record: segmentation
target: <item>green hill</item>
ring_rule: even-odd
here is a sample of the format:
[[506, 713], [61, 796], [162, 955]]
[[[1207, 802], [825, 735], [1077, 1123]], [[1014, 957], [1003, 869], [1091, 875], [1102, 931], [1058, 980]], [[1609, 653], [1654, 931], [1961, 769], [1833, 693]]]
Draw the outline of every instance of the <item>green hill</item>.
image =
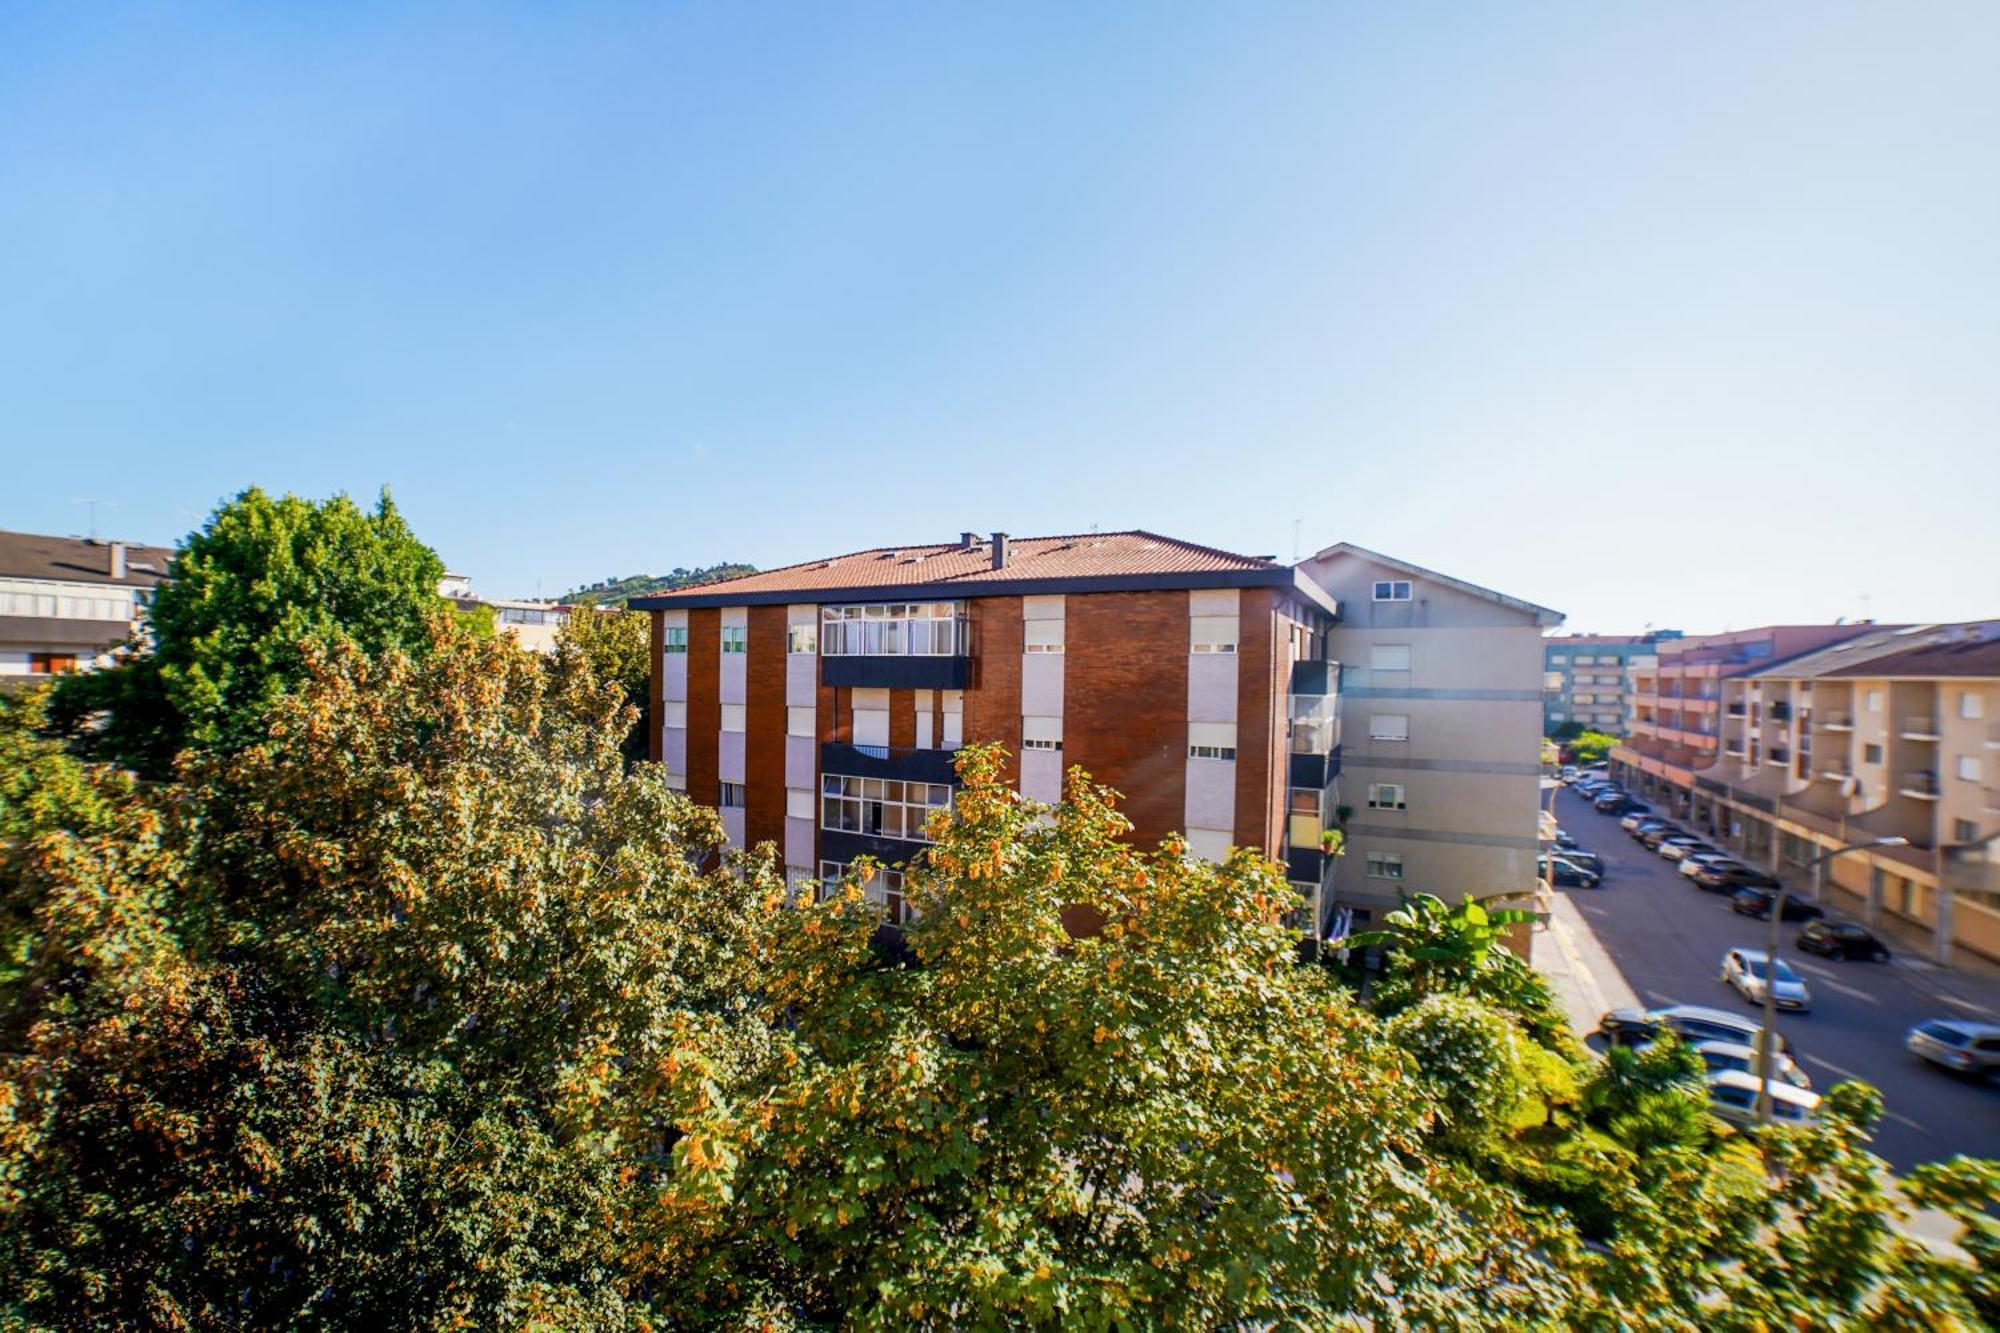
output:
[[631, 598], [756, 572], [752, 564], [722, 563], [712, 566], [692, 569], [677, 568], [669, 573], [655, 576], [639, 575], [607, 579], [565, 594], [562, 601], [574, 605], [622, 605]]

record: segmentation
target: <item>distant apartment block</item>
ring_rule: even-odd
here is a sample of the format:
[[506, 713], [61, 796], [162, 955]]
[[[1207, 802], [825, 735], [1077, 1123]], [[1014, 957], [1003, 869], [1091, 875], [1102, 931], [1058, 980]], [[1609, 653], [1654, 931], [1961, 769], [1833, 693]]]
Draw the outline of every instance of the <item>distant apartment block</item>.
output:
[[[1957, 947], [2000, 961], [2000, 885], [1991, 849], [1973, 846], [2000, 826], [2000, 620], [1951, 625], [1794, 627], [1785, 648], [1760, 659], [1708, 664], [1724, 669], [1682, 679], [1701, 687], [1701, 708], [1670, 707], [1665, 679], [1654, 697], [1655, 726], [1613, 755], [1620, 772], [1759, 862], [1781, 870], [1799, 867], [1822, 850], [1879, 837], [1904, 837], [1908, 844], [1840, 857], [1823, 870], [1822, 889], [1837, 903], [1878, 924], [1888, 919], [1929, 932], [1936, 957], [1948, 961]], [[1798, 630], [1816, 628], [1819, 646], [1804, 646]]]
[[1233, 846], [1250, 847], [1282, 864], [1290, 881], [1324, 913], [1332, 863], [1321, 836], [1334, 822], [1341, 759], [1337, 669], [1326, 649], [1339, 606], [1321, 587], [1288, 566], [1139, 531], [1038, 538], [962, 533], [956, 542], [872, 549], [632, 600], [653, 618], [655, 757], [690, 797], [718, 808], [733, 845], [775, 844], [795, 888], [834, 880], [864, 853], [883, 866], [864, 887], [894, 921], [905, 916], [901, 870], [926, 847], [925, 819], [957, 790], [953, 751], [972, 742], [997, 742], [1009, 751], [1007, 778], [1033, 800], [1058, 801], [1065, 768], [1077, 765], [1124, 794], [1123, 812], [1144, 844], [1183, 831], [1194, 854], [1218, 860]]
[[461, 611], [472, 611], [485, 606], [493, 609], [495, 634], [511, 637], [524, 649], [544, 653], [554, 651], [557, 634], [573, 609], [561, 603], [538, 600], [484, 598], [474, 592], [469, 576], [449, 572], [440, 580], [439, 593]]
[[1335, 872], [1335, 900], [1364, 922], [1412, 891], [1451, 898], [1532, 889], [1538, 840], [1544, 632], [1563, 618], [1553, 610], [1343, 542], [1304, 561], [1298, 568], [1340, 605], [1340, 615], [1327, 635], [1328, 655], [1342, 663], [1342, 803], [1349, 806], [1347, 850]]
[[106, 664], [110, 650], [133, 634], [146, 599], [164, 578], [173, 553], [170, 549], [113, 541], [0, 532], [0, 688], [22, 688], [50, 677]]
[[1577, 722], [1588, 730], [1618, 735], [1626, 731], [1630, 718], [1628, 694], [1629, 674], [1634, 666], [1655, 664], [1659, 642], [1681, 638], [1680, 631], [1666, 630], [1637, 635], [1568, 635], [1545, 638], [1544, 730], [1550, 733], [1566, 723]]

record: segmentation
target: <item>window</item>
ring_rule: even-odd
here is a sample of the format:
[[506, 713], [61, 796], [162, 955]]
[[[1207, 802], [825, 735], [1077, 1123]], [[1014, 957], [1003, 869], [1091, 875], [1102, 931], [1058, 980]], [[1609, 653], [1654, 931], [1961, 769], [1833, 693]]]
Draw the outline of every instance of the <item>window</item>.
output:
[[795, 624], [788, 627], [787, 650], [788, 654], [816, 654], [818, 650], [818, 630], [815, 624]]
[[667, 654], [683, 654], [687, 653], [688, 632], [685, 626], [664, 628], [663, 652]]
[[1399, 601], [1408, 601], [1412, 599], [1412, 585], [1409, 580], [1376, 581], [1373, 586], [1373, 600], [1380, 602]]
[[1984, 717], [1984, 699], [1979, 693], [1969, 691], [1959, 693], [1959, 718], [1969, 720], [1978, 720]]
[[727, 732], [742, 732], [746, 730], [746, 706], [742, 704], [721, 704], [720, 709], [720, 730]]
[[810, 820], [813, 816], [813, 798], [810, 790], [802, 788], [787, 788], [786, 797], [786, 817]]
[[1210, 760], [1233, 761], [1236, 757], [1236, 750], [1232, 747], [1195, 744], [1190, 744], [1188, 752], [1190, 758]]
[[1234, 723], [1190, 722], [1188, 726], [1189, 757], [1194, 759], [1232, 761], [1236, 758], [1237, 735]]
[[947, 785], [827, 774], [822, 777], [821, 825], [825, 829], [928, 842], [923, 825], [932, 810], [949, 808], [951, 788]]
[[1982, 778], [1983, 763], [1978, 757], [1966, 755], [1957, 757], [1956, 764], [1956, 774], [1959, 779], [1968, 782], [1979, 782]]
[[1406, 671], [1411, 669], [1412, 653], [1411, 646], [1406, 644], [1376, 644], [1371, 647], [1371, 665], [1374, 670], [1383, 671]]
[[43, 652], [29, 654], [29, 674], [36, 675], [66, 674], [76, 672], [79, 668], [79, 660], [76, 654]]
[[1372, 878], [1401, 881], [1404, 876], [1403, 858], [1400, 854], [1380, 853], [1368, 853], [1366, 867], [1367, 877]]
[[1953, 841], [1963, 843], [1972, 841], [1979, 836], [1978, 827], [1974, 821], [1963, 819], [1954, 819], [1952, 823]]
[[819, 640], [821, 655], [962, 656], [970, 652], [969, 621], [960, 602], [878, 604], [822, 607]]
[[1368, 807], [1372, 809], [1393, 810], [1406, 810], [1406, 789], [1402, 784], [1380, 783], [1370, 785], [1368, 791]]
[[1063, 747], [1061, 739], [1046, 739], [1027, 737], [1023, 741], [1023, 750], [1032, 750], [1060, 752]]
[[[902, 924], [915, 914], [909, 910], [906, 897], [904, 873], [898, 869], [878, 868], [870, 880], [861, 886], [866, 899], [882, 906], [886, 917], [891, 924]], [[821, 861], [819, 871], [819, 898], [825, 899], [838, 889], [849, 868], [848, 863], [836, 861]]]
[[719, 807], [726, 809], [742, 809], [745, 805], [745, 785], [738, 783], [722, 782], [720, 786], [720, 794]]
[[1883, 698], [1881, 689], [1871, 689], [1865, 692], [1865, 710], [1870, 713], [1881, 713]]
[[721, 652], [725, 654], [744, 654], [747, 650], [747, 627], [726, 625], [721, 628]]
[[808, 706], [787, 706], [787, 735], [799, 737], [813, 737], [816, 733], [816, 708]]
[[1061, 654], [1064, 650], [1065, 636], [1065, 621], [1061, 619], [1024, 620], [1024, 652]]
[[1062, 721], [1061, 717], [1025, 716], [1023, 720], [1023, 749], [1060, 752], [1062, 748]]
[[1374, 740], [1395, 741], [1407, 741], [1409, 737], [1409, 719], [1407, 715], [1391, 714], [1370, 714], [1370, 738]]
[[1863, 747], [1863, 762], [1869, 764], [1880, 764], [1883, 760], [1883, 748], [1880, 744], [1866, 743]]
[[1233, 654], [1237, 651], [1239, 622], [1236, 616], [1199, 615], [1190, 617], [1190, 652], [1194, 654]]

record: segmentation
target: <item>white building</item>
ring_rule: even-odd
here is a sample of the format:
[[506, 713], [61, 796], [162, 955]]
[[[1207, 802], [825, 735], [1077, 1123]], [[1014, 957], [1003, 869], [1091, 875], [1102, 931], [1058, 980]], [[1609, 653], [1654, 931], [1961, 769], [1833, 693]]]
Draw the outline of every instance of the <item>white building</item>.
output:
[[109, 664], [110, 650], [133, 634], [142, 606], [166, 576], [171, 549], [120, 542], [0, 531], [0, 688], [21, 688], [60, 674]]

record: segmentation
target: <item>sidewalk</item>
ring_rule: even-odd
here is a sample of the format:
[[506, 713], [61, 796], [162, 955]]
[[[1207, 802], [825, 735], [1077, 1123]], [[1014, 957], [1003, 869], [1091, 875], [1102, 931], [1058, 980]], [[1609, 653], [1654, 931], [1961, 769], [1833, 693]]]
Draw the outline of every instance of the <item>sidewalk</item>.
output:
[[1639, 1006], [1640, 1000], [1587, 922], [1583, 918], [1566, 893], [1553, 893], [1548, 923], [1532, 935], [1530, 959], [1532, 965], [1548, 979], [1579, 1037], [1595, 1032], [1604, 1013], [1613, 1008]]

